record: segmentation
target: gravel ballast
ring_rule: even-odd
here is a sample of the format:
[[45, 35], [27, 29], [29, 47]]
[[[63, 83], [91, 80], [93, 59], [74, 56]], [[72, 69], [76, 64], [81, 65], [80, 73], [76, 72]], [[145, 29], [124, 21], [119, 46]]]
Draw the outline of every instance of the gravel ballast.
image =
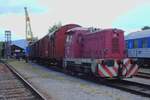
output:
[[54, 71], [42, 66], [32, 63], [26, 63], [23, 61], [18, 61], [12, 60], [7, 62], [14, 67], [19, 73], [23, 75], [25, 79], [26, 79], [38, 90], [47, 98], [47, 100], [89, 100], [150, 100], [150, 98], [143, 97], [136, 95], [123, 91], [116, 89], [91, 82], [67, 75], [63, 73]]

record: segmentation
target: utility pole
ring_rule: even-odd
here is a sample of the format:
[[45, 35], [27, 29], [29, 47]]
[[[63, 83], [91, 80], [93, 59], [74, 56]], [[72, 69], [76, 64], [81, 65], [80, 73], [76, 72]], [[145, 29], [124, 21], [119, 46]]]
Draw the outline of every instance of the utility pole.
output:
[[6, 59], [10, 58], [11, 54], [11, 31], [10, 30], [6, 30], [5, 33], [5, 45], [4, 56]]

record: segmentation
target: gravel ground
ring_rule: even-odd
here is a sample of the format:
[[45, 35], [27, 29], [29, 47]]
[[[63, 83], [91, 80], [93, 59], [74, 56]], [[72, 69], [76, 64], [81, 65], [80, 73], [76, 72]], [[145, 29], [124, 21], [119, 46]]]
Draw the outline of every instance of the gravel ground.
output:
[[47, 98], [47, 100], [88, 100], [150, 100], [150, 98], [142, 97], [137, 95], [131, 94], [127, 92], [116, 89], [101, 85], [90, 82], [70, 76], [66, 75], [62, 73], [53, 71], [45, 67], [40, 66], [36, 64], [30, 63], [26, 63], [22, 61], [16, 61], [12, 60], [7, 62], [13, 66], [16, 70], [24, 76], [29, 82]]

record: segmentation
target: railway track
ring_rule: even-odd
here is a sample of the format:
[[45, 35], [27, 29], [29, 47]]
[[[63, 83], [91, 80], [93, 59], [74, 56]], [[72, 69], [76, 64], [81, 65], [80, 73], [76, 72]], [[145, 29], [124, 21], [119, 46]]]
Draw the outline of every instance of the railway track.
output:
[[95, 78], [91, 77], [79, 76], [79, 78], [84, 79], [87, 81], [94, 82], [94, 83], [103, 85], [118, 89], [129, 92], [133, 94], [134, 94], [146, 97], [150, 97], [150, 85], [144, 84], [139, 83], [125, 80], [112, 80], [102, 79], [94, 77]]
[[[92, 82], [103, 85], [118, 89], [122, 90], [135, 94], [147, 97], [150, 97], [150, 85], [143, 84], [135, 82], [133, 82], [125, 80], [109, 80], [97, 78], [92, 76], [93, 77], [89, 76], [91, 77], [87, 76], [89, 77], [82, 75], [84, 76], [80, 75], [82, 76], [75, 76], [78, 78], [84, 79], [84, 80]], [[40, 100], [44, 99], [38, 94], [38, 92], [36, 93], [35, 91], [36, 96], [31, 95], [31, 99], [32, 97], [36, 99], [34, 100], [37, 100], [36, 98], [39, 98], [37, 99]], [[14, 90], [17, 88], [17, 89], [26, 87], [22, 85], [17, 85]], [[52, 70], [62, 72], [62, 71], [56, 69], [50, 68], [50, 70]], [[0, 81], [1, 83], [1, 72], [0, 74]], [[30, 94], [34, 94], [32, 91], [32, 93], [28, 92]], [[0, 85], [1, 86], [4, 87], [2, 83], [2, 86], [0, 83]], [[25, 99], [28, 96], [24, 96]], [[9, 98], [9, 96], [7, 97], [6, 95], [6, 98]], [[13, 89], [14, 87], [9, 88], [11, 89], [11, 88]], [[35, 90], [33, 89], [28, 89], [31, 90]], [[0, 91], [0, 94], [2, 93], [1, 92], [2, 91]], [[0, 96], [0, 100], [1, 99], [1, 95]], [[0, 90], [1, 90], [1, 88], [1, 87], [0, 86]], [[14, 77], [13, 81], [15, 79]], [[12, 80], [11, 78], [10, 81]], [[20, 97], [19, 95], [18, 98]], [[0, 65], [1, 67], [1, 63]], [[8, 90], [7, 88], [6, 90]], [[22, 95], [21, 97], [23, 97]]]
[[11, 67], [5, 63], [1, 61], [0, 62], [0, 100], [13, 100], [11, 99], [16, 100], [46, 100], [41, 94], [26, 81], [25, 82], [24, 78]]
[[[118, 89], [129, 92], [133, 94], [134, 94], [146, 97], [150, 97], [150, 85], [138, 83], [136, 82], [124, 80], [110, 80], [98, 78], [94, 76], [90, 75], [87, 76], [85, 75], [80, 74], [82, 75], [76, 75], [68, 73], [65, 73], [68, 75], [82, 79], [83, 79], [90, 82], [94, 82], [94, 83], [103, 85]], [[59, 70], [54, 67], [55, 68], [48, 68], [51, 70], [59, 72], [64, 72], [61, 70]]]
[[143, 78], [150, 79], [150, 73], [138, 72], [139, 73], [135, 76], [138, 77]]
[[150, 85], [138, 83], [137, 82], [133, 82], [125, 80], [119, 80], [115, 81], [105, 80], [106, 81], [102, 82], [102, 84], [113, 87], [119, 89], [124, 90], [131, 93], [143, 96], [148, 97], [150, 97]]

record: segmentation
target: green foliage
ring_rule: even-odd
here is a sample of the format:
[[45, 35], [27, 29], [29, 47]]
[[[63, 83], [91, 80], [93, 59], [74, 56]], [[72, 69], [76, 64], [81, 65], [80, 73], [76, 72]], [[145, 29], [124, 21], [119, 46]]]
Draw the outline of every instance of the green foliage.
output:
[[62, 26], [60, 22], [57, 24], [55, 24], [51, 27], [50, 27], [48, 31], [49, 33], [53, 32], [57, 30]]
[[144, 30], [150, 29], [150, 26], [145, 26], [141, 29]]

